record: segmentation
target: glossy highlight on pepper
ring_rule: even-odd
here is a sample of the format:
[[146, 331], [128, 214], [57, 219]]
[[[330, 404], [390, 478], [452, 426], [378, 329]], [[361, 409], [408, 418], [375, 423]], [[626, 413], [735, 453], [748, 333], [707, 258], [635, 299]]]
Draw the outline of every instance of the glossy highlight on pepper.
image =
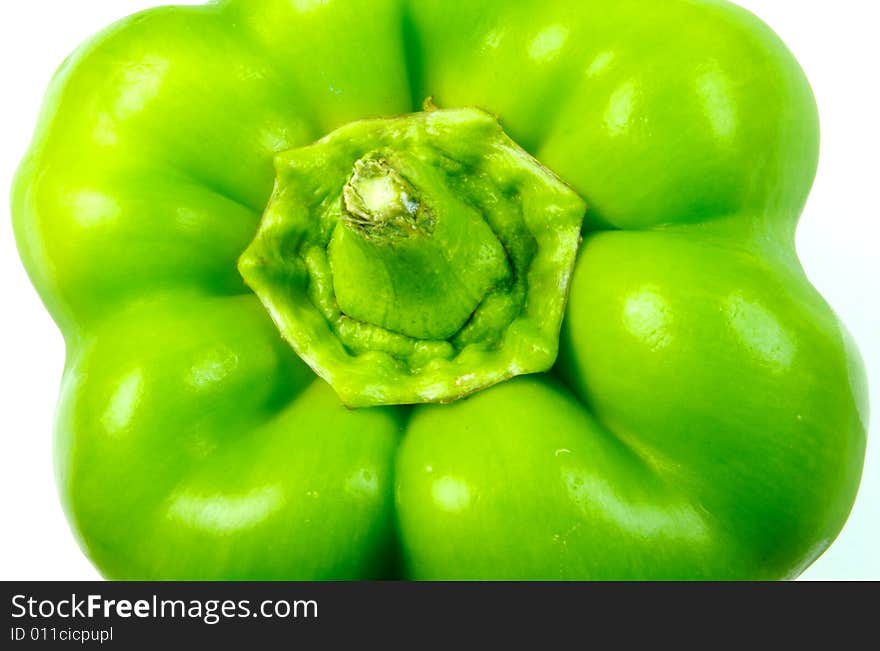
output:
[[66, 60], [51, 83], [34, 139], [13, 185], [12, 210], [19, 251], [34, 285], [66, 338], [67, 356], [55, 430], [55, 463], [63, 505], [83, 550], [106, 577], [121, 579], [782, 579], [796, 577], [831, 544], [849, 514], [860, 480], [868, 416], [864, 370], [846, 330], [808, 281], [797, 259], [793, 236], [816, 172], [819, 134], [815, 101], [803, 71], [778, 37], [756, 17], [724, 0], [451, 1], [447, 0], [222, 0], [201, 6], [157, 8], [123, 20], [89, 40]]

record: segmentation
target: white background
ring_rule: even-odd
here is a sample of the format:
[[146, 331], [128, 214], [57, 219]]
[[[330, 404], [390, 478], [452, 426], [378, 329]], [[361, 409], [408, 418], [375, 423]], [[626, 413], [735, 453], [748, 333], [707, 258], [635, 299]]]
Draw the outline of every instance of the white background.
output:
[[[880, 309], [878, 305], [880, 278], [880, 163], [880, 106], [878, 87], [880, 4], [873, 0], [739, 0], [741, 4], [758, 14], [783, 37], [805, 68], [817, 95], [823, 122], [822, 160], [817, 183], [804, 215], [798, 239], [800, 255], [813, 282], [844, 320], [860, 345], [872, 379], [872, 406], [880, 411]], [[8, 209], [3, 208], [0, 225], [0, 429], [0, 579], [91, 579], [100, 578], [79, 550], [66, 523], [57, 498], [51, 460], [51, 437], [53, 413], [64, 356], [63, 341], [35, 294], [21, 266], [14, 244]], [[29, 141], [43, 92], [53, 71], [68, 53], [99, 28], [134, 11], [164, 2], [146, 0], [20, 0], [0, 2], [0, 67], [3, 87], [0, 103], [0, 195], [7, 194], [14, 170]], [[874, 417], [863, 484], [853, 515], [835, 545], [803, 576], [810, 579], [880, 579], [880, 442]]]

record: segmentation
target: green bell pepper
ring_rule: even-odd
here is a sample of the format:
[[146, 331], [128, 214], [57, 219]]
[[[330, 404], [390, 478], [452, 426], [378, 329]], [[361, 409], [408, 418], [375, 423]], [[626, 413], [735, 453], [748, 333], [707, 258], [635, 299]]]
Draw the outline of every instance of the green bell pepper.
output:
[[819, 121], [811, 89], [796, 61], [772, 31], [749, 13], [723, 0], [540, 0], [223, 0], [203, 6], [157, 8], [124, 20], [84, 44], [64, 63], [51, 84], [34, 140], [13, 186], [13, 217], [19, 249], [33, 283], [64, 335], [68, 351], [55, 432], [57, 478], [67, 515], [85, 552], [106, 577], [124, 579], [772, 579], [796, 577], [832, 543], [850, 511], [859, 482], [866, 444], [866, 381], [858, 354], [842, 325], [805, 277], [794, 251], [794, 232], [816, 172]]

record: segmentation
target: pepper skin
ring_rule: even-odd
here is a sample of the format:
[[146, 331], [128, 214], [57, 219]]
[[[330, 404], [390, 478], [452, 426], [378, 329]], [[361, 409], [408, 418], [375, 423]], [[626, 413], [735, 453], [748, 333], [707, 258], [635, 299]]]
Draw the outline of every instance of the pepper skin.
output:
[[[794, 251], [794, 232], [817, 169], [818, 121], [814, 98], [800, 66], [772, 31], [749, 13], [723, 0], [521, 0], [226, 0], [199, 7], [159, 8], [128, 18], [91, 39], [66, 60], [50, 86], [34, 140], [13, 186], [13, 218], [19, 249], [31, 279], [65, 337], [68, 353], [55, 429], [57, 478], [66, 513], [84, 551], [106, 577], [118, 579], [777, 579], [796, 577], [832, 543], [849, 513], [861, 476], [868, 416], [864, 371], [846, 331], [805, 277]], [[497, 116], [502, 131], [435, 142], [433, 129], [423, 129], [413, 142], [377, 135], [361, 121], [434, 112], [426, 97], [451, 116]], [[338, 138], [307, 173], [312, 194], [285, 195], [292, 168], [313, 143], [342, 127], [360, 149], [342, 157]], [[425, 373], [440, 382], [436, 391], [371, 392], [370, 381]], [[587, 204], [577, 262], [561, 238]], [[479, 328], [461, 322], [496, 296], [508, 300]], [[468, 385], [499, 345], [515, 351], [481, 381]], [[332, 232], [291, 226], [306, 203]], [[515, 154], [506, 163], [489, 163], [501, 149]], [[523, 242], [523, 261], [514, 256], [509, 242]], [[538, 314], [528, 296], [548, 302]], [[553, 193], [529, 194], [543, 182]]]

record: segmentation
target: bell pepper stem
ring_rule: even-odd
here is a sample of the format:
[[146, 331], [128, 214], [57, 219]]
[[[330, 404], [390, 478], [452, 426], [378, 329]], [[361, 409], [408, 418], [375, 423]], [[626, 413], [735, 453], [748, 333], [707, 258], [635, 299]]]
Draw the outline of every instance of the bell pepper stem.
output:
[[269, 310], [283, 336], [316, 373], [330, 382], [348, 406], [452, 401], [519, 374], [547, 371], [555, 362], [560, 327], [585, 210], [584, 202], [566, 185], [507, 137], [495, 117], [477, 109], [433, 110], [407, 116], [351, 123], [312, 145], [278, 155], [276, 188], [256, 237], [239, 262], [241, 273]]

